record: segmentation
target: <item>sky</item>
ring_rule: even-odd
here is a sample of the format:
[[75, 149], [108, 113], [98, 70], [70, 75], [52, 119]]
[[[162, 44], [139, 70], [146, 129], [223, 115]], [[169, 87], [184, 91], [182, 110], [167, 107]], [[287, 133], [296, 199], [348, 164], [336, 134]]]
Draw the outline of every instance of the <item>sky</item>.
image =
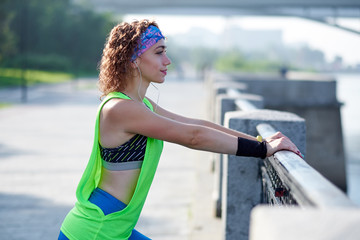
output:
[[[333, 60], [335, 56], [342, 56], [345, 64], [350, 65], [360, 64], [360, 35], [352, 33], [320, 23], [308, 20], [292, 17], [234, 17], [212, 16], [188, 16], [148, 15], [125, 15], [124, 20], [129, 21], [146, 18], [156, 20], [164, 35], [169, 36], [186, 32], [193, 27], [201, 27], [220, 35], [224, 28], [230, 24], [249, 30], [282, 30], [283, 34], [283, 42], [288, 45], [297, 45], [305, 43], [312, 48], [321, 50], [325, 53], [325, 58], [329, 61]], [[347, 20], [339, 18], [338, 23], [348, 26], [360, 31], [360, 19], [353, 19]]]

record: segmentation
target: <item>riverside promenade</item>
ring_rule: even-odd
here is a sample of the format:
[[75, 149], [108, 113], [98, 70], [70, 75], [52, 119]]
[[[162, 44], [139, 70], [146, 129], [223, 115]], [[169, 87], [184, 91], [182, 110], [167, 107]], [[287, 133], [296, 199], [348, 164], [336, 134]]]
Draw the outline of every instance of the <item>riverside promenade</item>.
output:
[[[95, 118], [100, 95], [95, 85], [97, 79], [79, 79], [74, 81], [60, 84], [34, 87], [29, 88], [27, 103], [20, 103], [20, 89], [12, 89], [0, 90], [0, 102], [10, 102], [10, 106], [0, 110], [0, 239], [13, 240], [57, 239], [61, 223], [67, 213], [74, 206], [76, 186], [86, 165], [92, 149]], [[162, 157], [151, 190], [136, 229], [155, 240], [205, 239], [210, 240], [221, 239], [221, 220], [212, 217], [212, 195], [214, 179], [211, 170], [212, 163], [211, 154], [192, 150], [173, 144], [165, 143]], [[207, 118], [208, 107], [207, 102], [207, 92], [203, 82], [192, 80], [176, 81], [169, 77], [163, 85], [157, 85], [160, 95], [159, 104], [168, 110], [191, 117]], [[150, 85], [150, 97], [156, 102], [158, 92]]]

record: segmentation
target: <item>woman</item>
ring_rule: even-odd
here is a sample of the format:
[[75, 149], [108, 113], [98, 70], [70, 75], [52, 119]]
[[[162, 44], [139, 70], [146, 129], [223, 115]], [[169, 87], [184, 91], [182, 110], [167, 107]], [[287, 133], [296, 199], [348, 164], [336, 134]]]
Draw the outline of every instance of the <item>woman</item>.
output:
[[78, 200], [75, 206], [66, 217], [62, 226], [59, 239], [149, 239], [134, 229], [138, 219], [154, 176], [161, 153], [163, 141], [173, 142], [194, 149], [243, 156], [251, 156], [264, 158], [279, 150], [286, 149], [301, 154], [290, 140], [279, 133], [261, 142], [254, 137], [205, 121], [187, 118], [167, 111], [145, 97], [148, 86], [152, 83], [163, 83], [167, 72], [167, 67], [171, 62], [166, 53], [165, 39], [155, 22], [144, 20], [119, 24], [113, 28], [103, 51], [103, 55], [100, 66], [99, 86], [105, 97], [100, 106], [97, 115], [93, 150], [86, 169], [79, 183], [76, 194]]

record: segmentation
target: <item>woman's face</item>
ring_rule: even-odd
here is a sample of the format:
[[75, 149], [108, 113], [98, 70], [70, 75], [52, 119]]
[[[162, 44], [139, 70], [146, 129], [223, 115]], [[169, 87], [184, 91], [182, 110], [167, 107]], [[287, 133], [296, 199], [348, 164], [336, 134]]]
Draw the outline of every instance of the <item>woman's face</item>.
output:
[[136, 60], [141, 71], [143, 80], [150, 82], [160, 83], [164, 82], [167, 71], [167, 67], [171, 62], [166, 53], [166, 47], [164, 39], [162, 39], [152, 46], [146, 51]]

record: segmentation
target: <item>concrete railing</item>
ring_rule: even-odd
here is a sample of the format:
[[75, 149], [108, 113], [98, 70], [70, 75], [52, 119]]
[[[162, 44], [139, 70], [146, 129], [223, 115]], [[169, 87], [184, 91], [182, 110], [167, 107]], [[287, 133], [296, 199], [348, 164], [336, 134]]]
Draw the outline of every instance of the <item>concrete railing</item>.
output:
[[309, 164], [342, 190], [347, 192], [345, 161], [340, 110], [342, 105], [337, 99], [337, 83], [335, 78], [325, 76], [295, 73], [289, 72], [285, 78], [257, 74], [257, 76], [249, 75], [234, 75], [228, 78], [236, 84], [243, 84], [242, 92], [260, 96], [263, 100], [263, 108], [294, 113], [305, 120], [306, 128], [307, 132], [306, 137], [306, 160]]
[[[290, 198], [294, 201], [290, 205], [298, 205], [304, 207], [331, 208], [332, 207], [356, 207], [356, 205], [338, 188], [314, 169], [296, 154], [288, 151], [281, 151], [274, 154], [273, 156], [266, 159], [269, 168], [276, 174], [277, 174], [276, 179], [269, 179], [267, 182], [268, 185], [272, 184], [274, 186], [268, 186], [274, 193], [277, 187], [282, 189], [280, 193], [274, 195], [277, 199], [286, 198]], [[259, 124], [257, 127], [259, 134], [265, 138], [270, 136], [276, 133], [275, 129], [268, 124]], [[269, 170], [264, 168], [263, 172], [268, 175]], [[277, 205], [283, 205], [282, 201], [278, 201]]]
[[[280, 151], [265, 160], [264, 165], [261, 169], [263, 182], [263, 201], [269, 205], [263, 205], [257, 206], [251, 211], [249, 237], [250, 240], [285, 240], [289, 239], [296, 240], [342, 239], [353, 240], [359, 239], [360, 233], [360, 229], [357, 227], [360, 223], [360, 208], [355, 204], [336, 186], [320, 174], [296, 154], [288, 151]], [[276, 132], [269, 124], [260, 124], [256, 127], [260, 135], [266, 138]], [[283, 207], [289, 205], [293, 207]]]
[[[281, 151], [264, 161], [254, 158], [225, 155], [215, 155], [215, 214], [222, 219], [224, 234], [224, 239], [249, 239], [250, 219], [252, 209], [256, 206], [266, 203], [273, 205], [291, 205], [299, 207], [314, 207], [318, 209], [329, 209], [329, 207], [356, 207], [339, 188], [324, 177], [316, 170], [295, 154], [285, 151]], [[278, 131], [282, 132], [294, 142], [302, 153], [306, 155], [306, 127], [304, 119], [292, 113], [261, 108], [265, 105], [262, 96], [246, 93], [246, 85], [233, 82], [222, 82], [217, 84], [213, 92], [212, 104], [215, 112], [214, 118], [218, 123], [223, 124], [227, 127], [255, 136], [259, 134], [266, 137]], [[263, 215], [260, 208], [252, 218], [252, 226], [257, 226], [258, 217]], [[263, 240], [266, 235], [256, 234], [261, 229], [251, 227], [252, 236], [261, 236]], [[281, 232], [281, 228], [274, 230]]]

